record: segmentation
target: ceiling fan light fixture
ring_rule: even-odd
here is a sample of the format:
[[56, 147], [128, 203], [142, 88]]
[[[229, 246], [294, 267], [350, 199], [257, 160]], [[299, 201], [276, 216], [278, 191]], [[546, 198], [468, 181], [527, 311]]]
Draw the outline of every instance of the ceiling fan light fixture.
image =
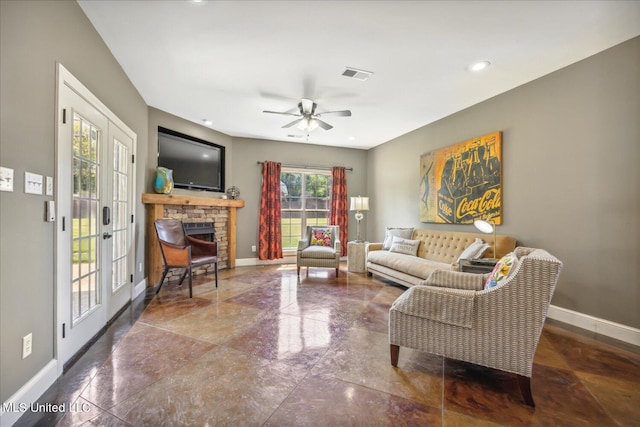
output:
[[304, 118], [299, 122], [297, 126], [300, 130], [309, 132], [314, 130], [318, 128], [319, 124], [318, 123], [315, 119], [311, 118]]

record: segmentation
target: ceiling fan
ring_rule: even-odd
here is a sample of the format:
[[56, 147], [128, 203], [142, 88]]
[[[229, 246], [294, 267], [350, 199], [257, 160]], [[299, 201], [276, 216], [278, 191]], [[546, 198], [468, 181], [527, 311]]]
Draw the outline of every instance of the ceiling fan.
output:
[[351, 116], [351, 110], [332, 111], [316, 113], [317, 104], [313, 101], [309, 99], [303, 98], [298, 104], [299, 113], [280, 112], [265, 110], [262, 111], [266, 113], [293, 116], [299, 118], [281, 127], [284, 128], [288, 128], [296, 126], [301, 130], [309, 132], [314, 130], [319, 127], [325, 130], [329, 130], [334, 127], [319, 118], [330, 115], [341, 117], [347, 117]]

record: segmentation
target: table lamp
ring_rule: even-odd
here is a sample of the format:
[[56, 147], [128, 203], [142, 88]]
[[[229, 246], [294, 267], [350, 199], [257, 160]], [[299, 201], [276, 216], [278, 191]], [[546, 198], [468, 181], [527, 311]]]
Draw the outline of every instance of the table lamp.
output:
[[367, 197], [356, 196], [358, 197], [351, 197], [350, 210], [352, 211], [356, 211], [355, 216], [357, 223], [357, 233], [356, 242], [363, 242], [360, 235], [360, 223], [364, 217], [363, 211], [369, 211], [369, 201]]
[[496, 241], [497, 243], [496, 236], [496, 228], [495, 224], [493, 224], [484, 220], [475, 220], [473, 223], [475, 227], [483, 233], [488, 234], [493, 232], [494, 241], [493, 242], [493, 258], [496, 259]]

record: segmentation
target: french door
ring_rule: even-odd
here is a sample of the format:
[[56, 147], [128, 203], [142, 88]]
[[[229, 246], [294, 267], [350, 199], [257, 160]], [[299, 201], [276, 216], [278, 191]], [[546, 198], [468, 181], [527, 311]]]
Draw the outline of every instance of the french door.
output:
[[124, 130], [110, 119], [111, 113], [61, 65], [59, 71], [56, 161], [56, 195], [57, 211], [56, 230], [57, 356], [60, 373], [66, 362], [106, 325], [107, 321], [131, 299], [132, 289], [134, 253], [132, 246], [132, 219], [134, 186], [132, 156], [135, 140], [131, 133]]

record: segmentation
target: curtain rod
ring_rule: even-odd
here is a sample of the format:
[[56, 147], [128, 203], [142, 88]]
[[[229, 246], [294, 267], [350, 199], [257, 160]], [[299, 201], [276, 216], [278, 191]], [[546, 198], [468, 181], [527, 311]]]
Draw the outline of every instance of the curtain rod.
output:
[[[333, 167], [325, 166], [303, 165], [288, 164], [281, 163], [283, 167], [286, 167], [306, 169], [331, 170], [332, 168]], [[345, 170], [353, 172], [353, 167], [346, 167]], [[257, 161], [257, 164], [262, 164], [265, 162], [259, 161]]]

